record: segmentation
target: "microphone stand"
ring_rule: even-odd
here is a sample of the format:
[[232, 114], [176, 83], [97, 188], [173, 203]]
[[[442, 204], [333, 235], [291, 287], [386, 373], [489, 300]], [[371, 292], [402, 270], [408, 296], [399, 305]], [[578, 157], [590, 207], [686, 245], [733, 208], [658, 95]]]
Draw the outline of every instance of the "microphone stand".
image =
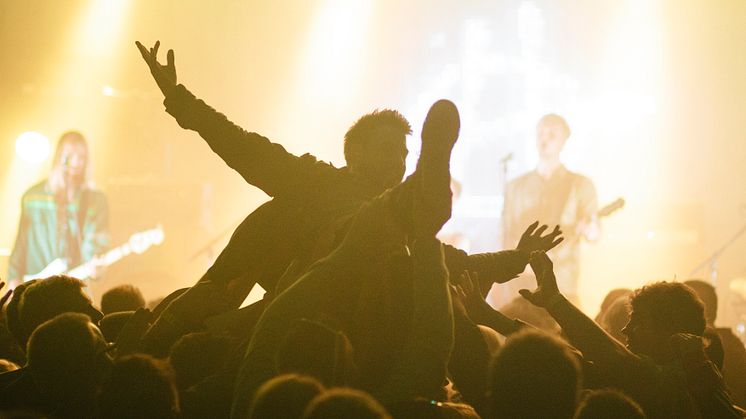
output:
[[734, 235], [719, 248], [698, 265], [689, 273], [689, 278], [694, 277], [694, 275], [705, 267], [709, 266], [709, 272], [710, 280], [713, 286], [717, 286], [718, 272], [718, 260], [721, 255], [727, 249], [746, 232], [746, 224], [744, 224]]
[[187, 260], [189, 262], [193, 261], [202, 255], [206, 255], [210, 265], [214, 262], [214, 246], [219, 242], [227, 235], [235, 230], [240, 223], [244, 220], [245, 216], [244, 216], [235, 223], [234, 222], [234, 227], [229, 227], [225, 229], [217, 234], [204, 245], [198, 249], [195, 253], [190, 256]]

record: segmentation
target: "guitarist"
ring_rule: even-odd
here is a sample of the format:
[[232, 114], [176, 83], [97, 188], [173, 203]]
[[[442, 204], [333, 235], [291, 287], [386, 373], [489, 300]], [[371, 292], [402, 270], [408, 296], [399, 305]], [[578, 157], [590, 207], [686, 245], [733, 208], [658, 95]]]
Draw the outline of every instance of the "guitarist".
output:
[[22, 199], [22, 207], [16, 242], [10, 258], [8, 278], [11, 286], [20, 283], [26, 275], [39, 273], [56, 259], [62, 259], [70, 268], [89, 261], [96, 255], [105, 250], [109, 243], [108, 224], [108, 208], [105, 194], [94, 188], [90, 175], [90, 157], [87, 143], [82, 134], [76, 131], [70, 131], [63, 134], [58, 142], [49, 178], [35, 185], [25, 192]]
[[[525, 226], [535, 221], [552, 226], [559, 225], [565, 237], [565, 241], [548, 253], [554, 262], [555, 272], [560, 289], [569, 299], [577, 301], [577, 283], [579, 275], [580, 240], [597, 241], [600, 236], [600, 226], [596, 215], [598, 203], [595, 187], [590, 179], [577, 173], [569, 171], [560, 161], [560, 154], [571, 132], [566, 120], [557, 114], [549, 114], [542, 117], [537, 124], [536, 145], [539, 159], [536, 169], [510, 181], [505, 188], [503, 214], [503, 247], [509, 248], [518, 242]], [[508, 300], [516, 296], [519, 289], [532, 287], [531, 282], [514, 281], [507, 284], [511, 289], [500, 294], [507, 294]], [[531, 278], [520, 278], [525, 281]]]

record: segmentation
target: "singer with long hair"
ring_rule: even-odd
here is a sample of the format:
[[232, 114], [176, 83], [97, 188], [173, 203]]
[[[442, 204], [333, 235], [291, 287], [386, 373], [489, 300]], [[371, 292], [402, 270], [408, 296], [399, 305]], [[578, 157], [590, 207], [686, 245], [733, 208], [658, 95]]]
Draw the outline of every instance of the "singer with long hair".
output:
[[90, 175], [91, 167], [88, 145], [83, 135], [76, 131], [68, 131], [62, 135], [57, 145], [49, 177], [25, 191], [22, 200], [21, 216], [15, 245], [10, 258], [8, 277], [11, 287], [43, 271], [54, 261], [61, 260], [69, 269], [91, 260], [95, 255], [103, 252], [109, 244], [107, 196], [95, 188]]

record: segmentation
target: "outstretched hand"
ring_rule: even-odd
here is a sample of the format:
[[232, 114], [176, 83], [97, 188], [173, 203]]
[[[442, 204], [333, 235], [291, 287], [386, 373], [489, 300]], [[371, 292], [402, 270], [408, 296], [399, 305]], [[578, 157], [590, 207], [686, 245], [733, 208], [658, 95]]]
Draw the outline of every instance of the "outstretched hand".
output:
[[553, 264], [544, 251], [535, 251], [530, 255], [529, 263], [535, 275], [537, 283], [537, 287], [533, 292], [526, 289], [519, 290], [520, 295], [536, 306], [547, 308], [561, 295], [558, 289], [555, 275], [553, 271]]
[[526, 254], [530, 254], [536, 251], [546, 252], [553, 248], [563, 241], [562, 232], [558, 225], [548, 234], [541, 236], [548, 229], [548, 225], [541, 225], [539, 228], [539, 222], [537, 221], [528, 227], [522, 235], [516, 249], [525, 252]]
[[174, 89], [177, 83], [177, 79], [175, 67], [174, 51], [172, 49], [167, 52], [167, 62], [165, 66], [159, 63], [157, 57], [160, 41], [157, 41], [153, 47], [148, 50], [145, 46], [136, 40], [136, 45], [149, 68], [151, 73], [162, 93], [166, 96]]

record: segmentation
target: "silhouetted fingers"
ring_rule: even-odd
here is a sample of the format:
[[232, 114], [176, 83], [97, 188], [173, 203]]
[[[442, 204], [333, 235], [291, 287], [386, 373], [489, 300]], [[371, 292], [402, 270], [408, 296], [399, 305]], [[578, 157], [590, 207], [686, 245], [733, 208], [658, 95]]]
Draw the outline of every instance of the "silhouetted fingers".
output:
[[0, 300], [0, 307], [4, 306], [5, 304], [10, 298], [12, 294], [13, 290], [8, 290]]
[[477, 272], [474, 272], [473, 275], [474, 275], [472, 283], [473, 290], [475, 294], [481, 296], [483, 295], [480, 281], [479, 280], [479, 276]]
[[472, 278], [468, 271], [466, 271], [462, 274], [460, 286], [466, 294], [471, 294], [473, 291], [474, 287]]
[[554, 229], [548, 234], [548, 237], [555, 237], [563, 233], [562, 232], [560, 229], [559, 225], [556, 225]]
[[540, 237], [543, 233], [545, 231], [548, 229], [548, 225], [543, 225], [537, 229], [534, 233], [533, 235], [539, 236]]
[[145, 61], [149, 63], [150, 59], [150, 55], [148, 49], [142, 44], [138, 41], [136, 41], [136, 45], [141, 54], [141, 55]]
[[558, 238], [550, 244], [546, 250], [549, 250], [555, 247], [564, 240], [564, 237], [560, 237]]
[[457, 296], [462, 300], [466, 298], [467, 294], [466, 292], [461, 285], [452, 286], [452, 287]]
[[169, 49], [168, 53], [167, 54], [167, 63], [168, 67], [176, 68], [175, 67], [175, 60], [174, 53], [173, 49]]
[[540, 222], [536, 221], [530, 225], [524, 232], [522, 235], [521, 239], [526, 238], [532, 235], [534, 231], [539, 224], [539, 223]]

